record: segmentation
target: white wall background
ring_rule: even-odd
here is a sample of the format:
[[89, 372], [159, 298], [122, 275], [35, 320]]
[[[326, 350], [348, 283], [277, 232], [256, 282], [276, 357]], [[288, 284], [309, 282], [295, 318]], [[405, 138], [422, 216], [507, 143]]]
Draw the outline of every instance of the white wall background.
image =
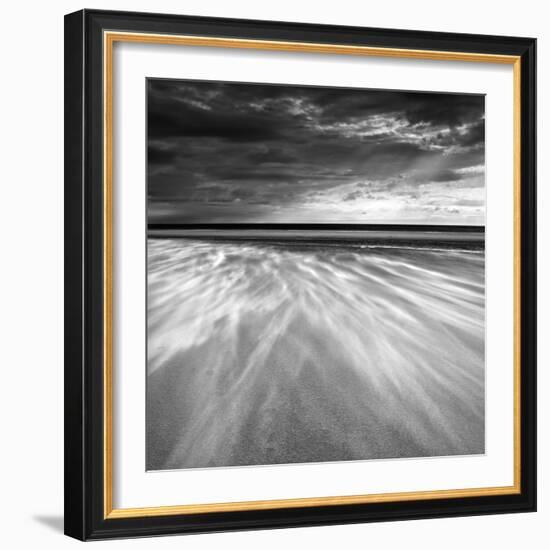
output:
[[[0, 491], [1, 542], [4, 548], [73, 548], [79, 543], [62, 535], [63, 434], [62, 430], [63, 328], [62, 300], [63, 288], [62, 206], [63, 202], [63, 15], [83, 7], [307, 22], [538, 37], [539, 57], [539, 286], [539, 471], [549, 464], [549, 407], [544, 401], [550, 389], [544, 367], [548, 359], [549, 298], [543, 282], [550, 272], [550, 250], [545, 246], [550, 228], [547, 211], [550, 200], [548, 152], [549, 148], [548, 105], [550, 62], [550, 16], [545, 2], [534, 0], [487, 2], [465, 0], [455, 3], [429, 0], [377, 2], [346, 0], [331, 2], [284, 0], [261, 2], [250, 0], [225, 0], [148, 1], [140, 0], [31, 2], [19, 0], [4, 4], [2, 11], [0, 109], [0, 137], [3, 163], [0, 178], [1, 267], [0, 272], [0, 333], [2, 337], [0, 401], [1, 414]], [[109, 548], [174, 548], [184, 546], [190, 549], [237, 548], [327, 548], [368, 545], [372, 548], [473, 549], [547, 548], [550, 537], [550, 488], [543, 470], [539, 479], [539, 513], [527, 514], [238, 533], [108, 542]]]

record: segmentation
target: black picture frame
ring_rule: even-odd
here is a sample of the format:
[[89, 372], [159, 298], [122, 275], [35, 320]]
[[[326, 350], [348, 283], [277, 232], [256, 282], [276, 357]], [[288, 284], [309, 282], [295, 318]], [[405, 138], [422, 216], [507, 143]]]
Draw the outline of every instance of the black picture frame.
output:
[[[305, 526], [536, 511], [536, 110], [536, 39], [490, 36], [213, 18], [145, 13], [82, 10], [65, 16], [65, 534], [81, 540]], [[104, 357], [104, 270], [105, 224], [103, 203], [104, 137], [103, 99], [104, 73], [104, 32], [110, 31], [226, 38], [430, 51], [517, 56], [521, 68], [520, 174], [520, 366], [519, 392], [521, 437], [519, 450], [521, 462], [519, 493], [511, 494], [330, 505], [135, 517], [105, 517], [104, 416], [105, 412]]]

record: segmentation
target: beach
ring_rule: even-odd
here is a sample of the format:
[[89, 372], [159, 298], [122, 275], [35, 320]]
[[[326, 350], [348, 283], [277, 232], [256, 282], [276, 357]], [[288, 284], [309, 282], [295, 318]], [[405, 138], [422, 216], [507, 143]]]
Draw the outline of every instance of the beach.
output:
[[485, 293], [485, 258], [483, 236], [443, 238], [436, 236], [343, 235], [326, 239], [283, 234], [221, 239], [212, 235], [164, 234], [148, 239], [147, 414], [147, 470], [155, 470], [480, 454], [485, 452]]

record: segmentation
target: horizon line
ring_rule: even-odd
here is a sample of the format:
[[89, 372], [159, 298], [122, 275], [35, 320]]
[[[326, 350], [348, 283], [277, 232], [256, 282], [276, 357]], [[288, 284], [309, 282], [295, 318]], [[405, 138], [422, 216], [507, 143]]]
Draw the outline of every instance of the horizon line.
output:
[[402, 230], [463, 231], [473, 231], [478, 232], [485, 231], [485, 225], [461, 225], [439, 224], [399, 224], [377, 223], [360, 224], [350, 223], [259, 223], [147, 223], [147, 230], [178, 229], [240, 229], [244, 230], [257, 229], [279, 229], [284, 230], [301, 229], [320, 230], [324, 229], [331, 230], [344, 230], [389, 229]]

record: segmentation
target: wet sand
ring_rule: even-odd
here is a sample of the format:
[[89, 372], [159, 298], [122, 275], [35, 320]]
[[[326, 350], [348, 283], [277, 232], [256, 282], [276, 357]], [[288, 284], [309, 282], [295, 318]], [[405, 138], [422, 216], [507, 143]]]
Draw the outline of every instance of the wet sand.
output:
[[159, 238], [149, 239], [148, 304], [147, 462], [148, 470], [473, 454], [484, 453], [484, 256], [483, 247], [369, 246], [350, 243], [295, 244], [280, 242], [222, 242], [205, 239]]

